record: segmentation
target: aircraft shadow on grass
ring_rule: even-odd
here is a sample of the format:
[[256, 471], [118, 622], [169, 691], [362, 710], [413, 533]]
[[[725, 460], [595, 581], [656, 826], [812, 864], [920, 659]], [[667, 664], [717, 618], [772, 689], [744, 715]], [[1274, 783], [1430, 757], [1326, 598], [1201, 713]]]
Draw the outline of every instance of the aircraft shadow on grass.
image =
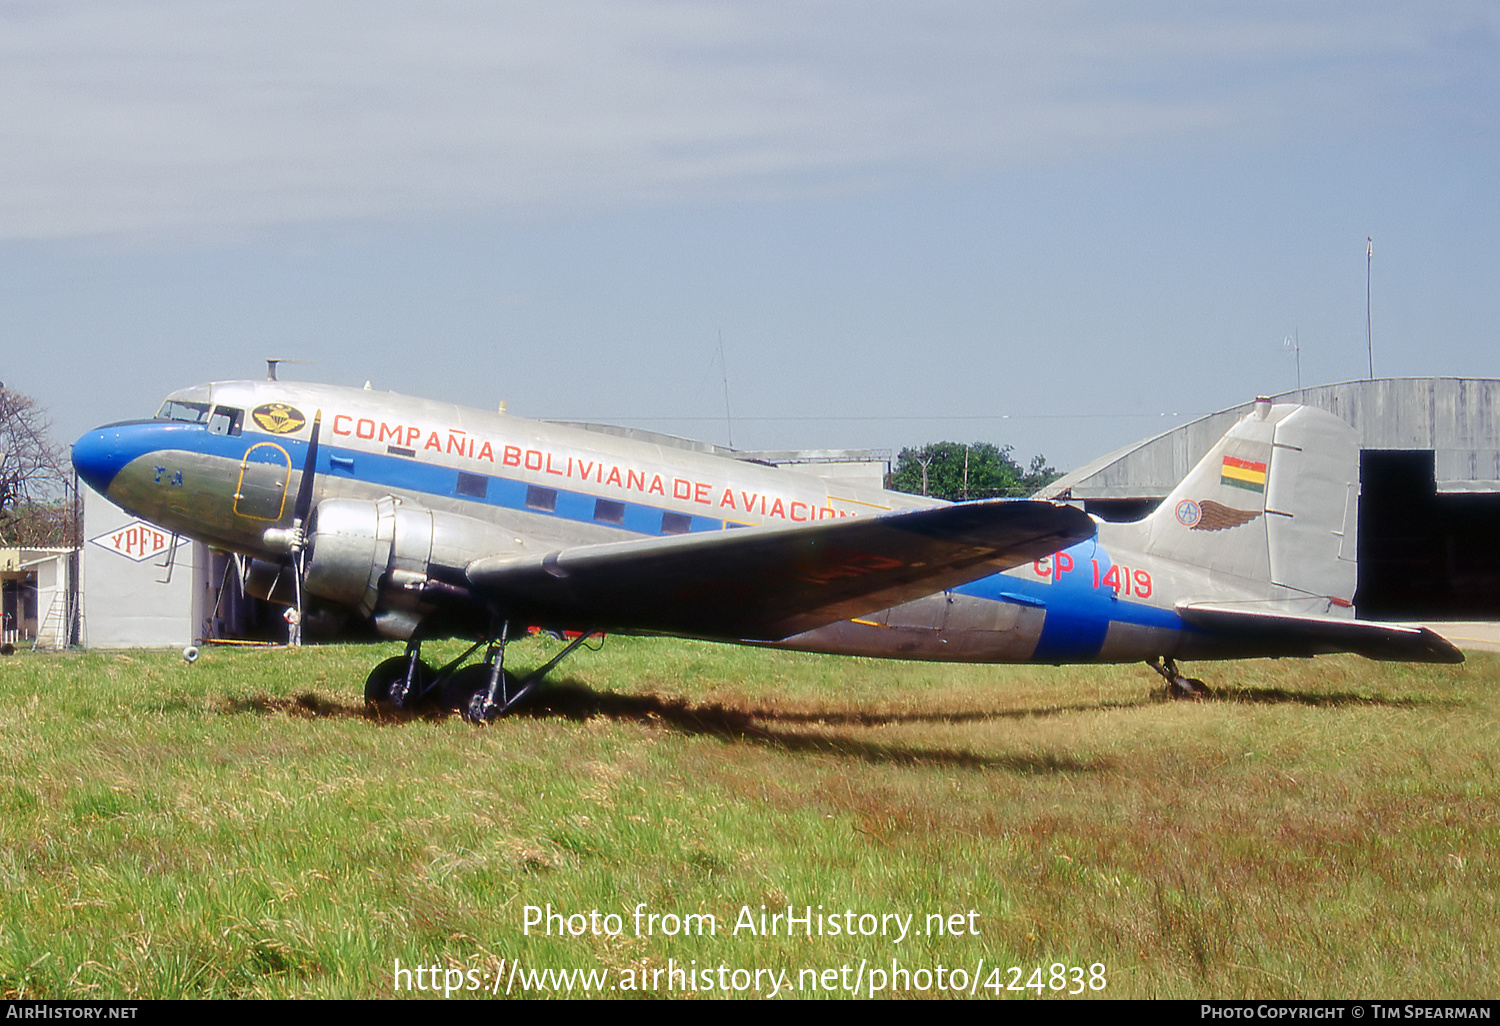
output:
[[[984, 755], [967, 749], [879, 742], [828, 731], [827, 727], [873, 727], [904, 724], [975, 723], [994, 720], [1038, 719], [1057, 715], [1135, 708], [1140, 702], [1094, 702], [1031, 709], [940, 711], [907, 710], [885, 713], [854, 710], [732, 708], [716, 702], [698, 703], [682, 698], [599, 691], [577, 681], [559, 681], [516, 711], [519, 716], [539, 719], [558, 718], [582, 722], [600, 717], [663, 727], [687, 735], [716, 737], [728, 743], [750, 743], [787, 752], [838, 756], [878, 764], [938, 766], [1028, 774], [1100, 772], [1112, 767], [1109, 759], [1075, 759], [1064, 755], [1023, 753]], [[311, 718], [358, 718], [395, 726], [415, 721], [447, 718], [446, 711], [401, 712], [339, 703], [308, 692], [289, 699], [257, 696], [229, 700], [228, 710], [237, 713], [283, 714]], [[1318, 708], [1365, 707], [1415, 709], [1450, 704], [1435, 699], [1388, 697], [1345, 691], [1299, 691], [1274, 687], [1218, 688], [1204, 700], [1232, 703], [1299, 705]]]
[[[788, 752], [834, 755], [880, 764], [945, 766], [970, 769], [990, 769], [1026, 774], [1097, 772], [1110, 769], [1110, 761], [1048, 754], [1014, 754], [984, 755], [966, 749], [877, 742], [821, 730], [800, 730], [796, 727], [825, 726], [875, 726], [906, 723], [968, 722], [1028, 718], [1100, 708], [1129, 708], [1129, 702], [1037, 710], [969, 711], [949, 714], [915, 711], [884, 714], [857, 712], [729, 708], [719, 703], [695, 703], [687, 699], [602, 692], [575, 681], [561, 681], [551, 685], [533, 701], [516, 710], [516, 716], [584, 721], [601, 717], [663, 727], [687, 735], [717, 737], [726, 742], [756, 744]], [[343, 704], [307, 692], [291, 699], [262, 696], [230, 699], [228, 710], [237, 713], [285, 714], [310, 718], [332, 717], [368, 719], [390, 725], [449, 716], [447, 712], [404, 713]], [[793, 724], [792, 729], [770, 729], [767, 724]]]
[[1302, 691], [1276, 687], [1223, 687], [1215, 690], [1207, 697], [1211, 700], [1230, 703], [1260, 704], [1273, 705], [1280, 704], [1335, 708], [1349, 706], [1407, 709], [1432, 708], [1455, 704], [1437, 699], [1375, 695], [1346, 691]]

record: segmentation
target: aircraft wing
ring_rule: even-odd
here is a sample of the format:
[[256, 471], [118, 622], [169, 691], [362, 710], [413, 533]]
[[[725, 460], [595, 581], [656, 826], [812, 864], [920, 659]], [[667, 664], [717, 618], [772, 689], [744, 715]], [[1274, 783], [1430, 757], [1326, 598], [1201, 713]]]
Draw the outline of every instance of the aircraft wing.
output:
[[1348, 651], [1375, 660], [1454, 663], [1464, 662], [1463, 653], [1434, 631], [1418, 626], [1313, 616], [1281, 614], [1203, 603], [1182, 603], [1175, 609], [1186, 625], [1202, 629], [1222, 638], [1241, 640], [1246, 644], [1246, 656], [1307, 656]]
[[992, 500], [786, 527], [762, 527], [582, 546], [537, 557], [483, 557], [468, 564], [470, 586], [503, 615], [520, 622], [569, 627], [676, 634], [724, 640], [772, 641], [942, 591], [1049, 554], [1094, 535], [1097, 525], [1081, 510], [1048, 502]]

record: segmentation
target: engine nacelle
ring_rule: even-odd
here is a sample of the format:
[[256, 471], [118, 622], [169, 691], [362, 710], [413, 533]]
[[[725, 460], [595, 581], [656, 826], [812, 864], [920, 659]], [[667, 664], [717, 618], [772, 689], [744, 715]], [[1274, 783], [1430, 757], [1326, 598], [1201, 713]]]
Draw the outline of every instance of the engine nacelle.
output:
[[293, 605], [296, 600], [296, 590], [292, 572], [286, 565], [259, 559], [248, 560], [243, 588], [245, 595], [280, 605]]
[[307, 526], [307, 565], [304, 585], [308, 593], [358, 610], [363, 617], [375, 614], [378, 606], [393, 615], [375, 617], [382, 633], [408, 637], [421, 613], [426, 591], [448, 587], [434, 580], [435, 571], [461, 572], [477, 556], [513, 551], [522, 546], [519, 539], [502, 527], [459, 514], [432, 510], [389, 497], [380, 500], [326, 499], [317, 506]]

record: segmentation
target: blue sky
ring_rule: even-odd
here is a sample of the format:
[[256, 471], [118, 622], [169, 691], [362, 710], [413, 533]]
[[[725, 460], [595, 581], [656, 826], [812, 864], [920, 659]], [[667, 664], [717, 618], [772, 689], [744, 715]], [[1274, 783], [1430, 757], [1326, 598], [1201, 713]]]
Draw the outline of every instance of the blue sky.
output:
[[892, 446], [946, 438], [1009, 444], [1066, 468], [1198, 414], [1294, 386], [1296, 369], [1282, 342], [1295, 333], [1308, 385], [1365, 376], [1365, 237], [1373, 236], [1373, 337], [1376, 374], [1500, 377], [1500, 10], [1491, 3], [1177, 3], [585, 2], [66, 3], [15, 1], [0, 10], [0, 380], [44, 402], [64, 440], [99, 422], [150, 413], [166, 390], [205, 379], [261, 376], [267, 355], [310, 360], [286, 376], [400, 390], [539, 417], [611, 420], [724, 442], [728, 435], [718, 341], [722, 332], [734, 442], [741, 447]]

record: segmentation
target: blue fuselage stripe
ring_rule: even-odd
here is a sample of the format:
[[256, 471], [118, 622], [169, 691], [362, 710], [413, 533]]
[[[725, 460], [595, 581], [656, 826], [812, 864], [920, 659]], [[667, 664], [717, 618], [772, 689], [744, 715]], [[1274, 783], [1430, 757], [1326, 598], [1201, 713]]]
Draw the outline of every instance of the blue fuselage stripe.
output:
[[[1120, 598], [1112, 588], [1093, 586], [1090, 574], [1063, 574], [1059, 580], [1036, 580], [1028, 577], [1029, 569], [1023, 567], [1005, 574], [988, 577], [953, 590], [958, 594], [997, 601], [1007, 601], [1045, 609], [1042, 631], [1032, 658], [1039, 662], [1065, 662], [1088, 661], [1097, 657], [1104, 645], [1111, 622], [1180, 631], [1183, 625], [1176, 611]], [[1098, 544], [1095, 538], [1068, 549], [1078, 567], [1088, 566], [1090, 560], [1098, 560], [1105, 571], [1111, 565], [1107, 554]]]
[[[662, 535], [665, 513], [687, 518], [689, 532], [723, 530], [724, 520], [623, 499], [613, 499], [624, 507], [622, 523], [596, 520], [597, 501], [601, 496], [536, 482], [463, 471], [466, 477], [486, 479], [484, 498], [459, 492], [459, 469], [414, 459], [319, 443], [316, 473], [335, 479], [349, 480], [410, 494], [426, 494], [614, 528], [630, 533]], [[164, 422], [112, 426], [122, 466], [157, 451], [177, 449], [240, 462], [249, 446], [271, 440], [287, 450], [294, 468], [300, 470], [306, 454], [307, 442], [281, 437], [246, 434], [240, 436], [211, 434], [204, 426]], [[557, 494], [553, 511], [528, 506], [528, 490], [543, 487]]]

